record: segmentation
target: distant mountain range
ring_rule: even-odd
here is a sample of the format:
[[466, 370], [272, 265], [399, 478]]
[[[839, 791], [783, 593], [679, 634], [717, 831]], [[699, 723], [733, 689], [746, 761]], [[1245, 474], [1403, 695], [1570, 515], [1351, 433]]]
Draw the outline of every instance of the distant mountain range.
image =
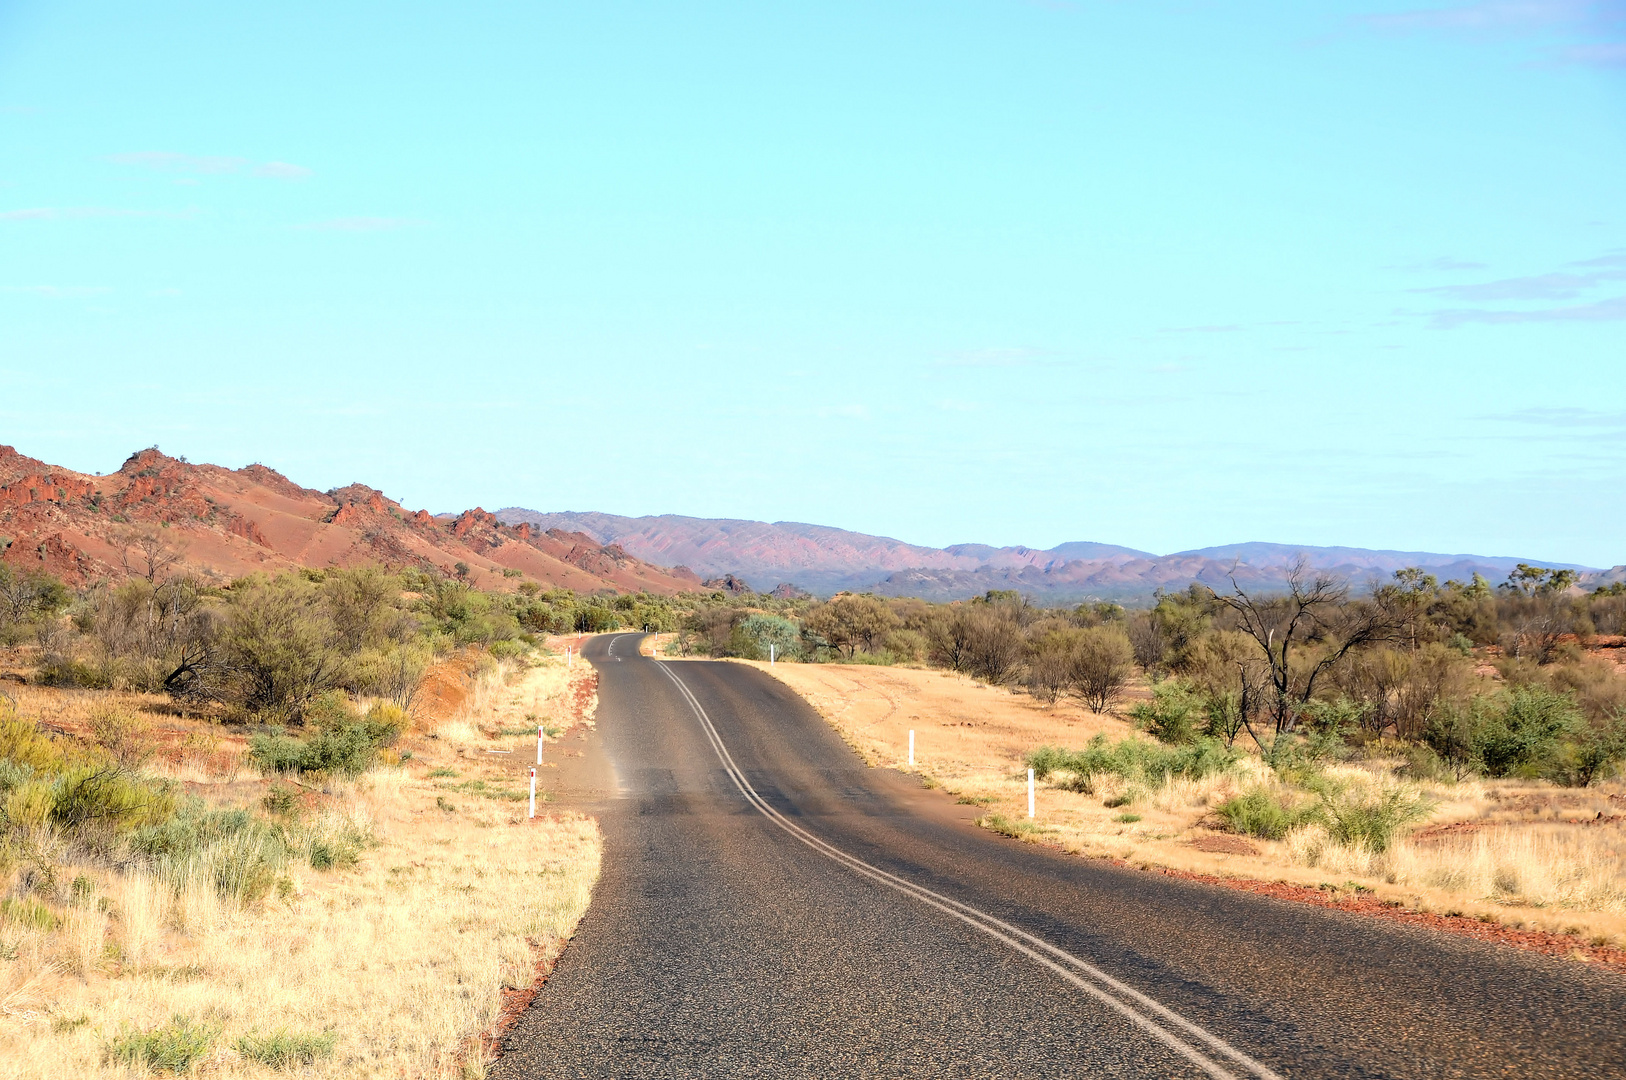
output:
[[1469, 580], [1476, 572], [1499, 584], [1519, 562], [1583, 571], [1588, 583], [1626, 579], [1626, 565], [1610, 571], [1534, 559], [1249, 542], [1160, 555], [1111, 544], [1077, 541], [1042, 550], [1020, 546], [1002, 547], [971, 543], [936, 548], [818, 525], [662, 515], [634, 518], [594, 512], [541, 512], [513, 507], [495, 513], [504, 523], [581, 533], [653, 564], [684, 566], [709, 579], [731, 572], [761, 592], [788, 582], [821, 596], [848, 589], [940, 600], [978, 595], [990, 589], [1015, 589], [1050, 603], [1090, 600], [1145, 601], [1158, 589], [1179, 590], [1195, 581], [1225, 589], [1233, 572], [1243, 588], [1266, 589], [1281, 587], [1286, 570], [1301, 553], [1315, 566], [1348, 579], [1358, 587], [1416, 565], [1441, 579]]

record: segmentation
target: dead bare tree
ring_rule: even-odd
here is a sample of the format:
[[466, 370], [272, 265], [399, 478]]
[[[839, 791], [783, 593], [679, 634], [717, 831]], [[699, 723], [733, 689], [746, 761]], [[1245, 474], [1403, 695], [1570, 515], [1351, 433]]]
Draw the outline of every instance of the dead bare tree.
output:
[[122, 536], [120, 554], [123, 569], [127, 577], [140, 577], [152, 584], [160, 584], [162, 579], [167, 579], [169, 570], [181, 561], [187, 544], [184, 539], [168, 536], [161, 528], [148, 525], [127, 530]]
[[[1232, 593], [1223, 595], [1212, 591], [1214, 600], [1237, 613], [1239, 628], [1257, 644], [1265, 656], [1268, 700], [1266, 706], [1277, 735], [1293, 730], [1303, 705], [1313, 696], [1318, 679], [1353, 649], [1390, 637], [1397, 629], [1394, 614], [1382, 605], [1350, 603], [1348, 585], [1330, 574], [1313, 572], [1302, 555], [1286, 572], [1286, 595], [1252, 596], [1240, 587], [1231, 573]], [[1297, 653], [1316, 641], [1326, 643], [1319, 659], [1301, 661]]]

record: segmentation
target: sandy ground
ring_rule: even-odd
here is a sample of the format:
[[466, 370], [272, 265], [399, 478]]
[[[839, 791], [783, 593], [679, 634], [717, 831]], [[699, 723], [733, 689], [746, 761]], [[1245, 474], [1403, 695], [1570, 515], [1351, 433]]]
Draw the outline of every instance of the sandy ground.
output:
[[[802, 694], [871, 765], [910, 772], [959, 801], [984, 807], [983, 825], [1016, 837], [1136, 866], [1227, 880], [1280, 883], [1283, 897], [1346, 904], [1355, 910], [1401, 910], [1476, 926], [1491, 924], [1535, 936], [1507, 942], [1572, 954], [1578, 959], [1626, 960], [1614, 950], [1626, 945], [1626, 797], [1619, 784], [1576, 792], [1533, 782], [1474, 782], [1430, 788], [1434, 815], [1411, 837], [1382, 856], [1357, 859], [1335, 852], [1315, 860], [1290, 841], [1270, 842], [1231, 834], [1213, 812], [1214, 806], [1266, 778], [1269, 770], [1252, 758], [1237, 773], [1200, 782], [1172, 781], [1148, 793], [1108, 787], [1089, 795], [1037, 783], [1035, 818], [1028, 820], [1024, 757], [1044, 744], [1078, 748], [1099, 732], [1115, 740], [1133, 731], [1123, 719], [1091, 713], [1072, 700], [1046, 706], [1030, 697], [936, 670], [858, 665], [750, 662]], [[1472, 866], [1510, 852], [1512, 870], [1543, 877], [1552, 896], [1539, 901], [1488, 895]], [[915, 765], [908, 765], [909, 731], [915, 732]], [[1344, 766], [1356, 779], [1372, 779], [1354, 766]]]

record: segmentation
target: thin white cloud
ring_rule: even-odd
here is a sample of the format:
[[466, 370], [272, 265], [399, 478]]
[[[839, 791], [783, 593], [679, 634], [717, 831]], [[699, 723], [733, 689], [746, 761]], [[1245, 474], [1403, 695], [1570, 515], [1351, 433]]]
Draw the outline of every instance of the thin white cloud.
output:
[[1414, 271], [1456, 271], [1480, 269], [1486, 269], [1488, 264], [1481, 262], [1466, 261], [1447, 256], [1443, 256], [1417, 263], [1392, 266], [1386, 269]]
[[313, 175], [313, 170], [286, 162], [275, 161], [256, 164], [249, 159], [233, 156], [196, 155], [163, 151], [137, 151], [110, 155], [108, 160], [117, 164], [165, 172], [174, 172], [192, 175], [224, 175], [245, 173], [261, 177], [289, 180], [301, 180]]
[[1605, 412], [1577, 407], [1559, 407], [1541, 408], [1526, 408], [1491, 418], [1501, 420], [1532, 425], [1570, 429], [1578, 427], [1613, 429], [1626, 428], [1626, 412]]
[[1034, 366], [1039, 363], [1048, 355], [1044, 350], [1027, 347], [993, 347], [953, 351], [934, 361], [935, 366], [957, 368], [1006, 368]]
[[1558, 322], [1590, 322], [1626, 320], [1626, 295], [1590, 304], [1535, 310], [1504, 310], [1458, 309], [1439, 311], [1432, 313], [1433, 325], [1440, 328], [1452, 328], [1467, 324], [1500, 324]]
[[1554, 300], [1571, 299], [1601, 283], [1626, 278], [1626, 270], [1608, 270], [1591, 273], [1553, 273], [1466, 285], [1443, 286], [1410, 290], [1418, 293], [1437, 294], [1457, 299], [1474, 301], [1539, 300]]
[[37, 207], [0, 212], [0, 221], [61, 220], [104, 218], [186, 218], [195, 216], [197, 210], [173, 211], [143, 210], [108, 207]]
[[382, 217], [357, 216], [330, 219], [298, 226], [302, 229], [320, 231], [363, 232], [390, 231], [420, 225], [424, 223], [415, 219]]
[[106, 286], [73, 286], [33, 285], [31, 286], [0, 286], [0, 293], [32, 295], [56, 299], [74, 298], [104, 294], [112, 291]]

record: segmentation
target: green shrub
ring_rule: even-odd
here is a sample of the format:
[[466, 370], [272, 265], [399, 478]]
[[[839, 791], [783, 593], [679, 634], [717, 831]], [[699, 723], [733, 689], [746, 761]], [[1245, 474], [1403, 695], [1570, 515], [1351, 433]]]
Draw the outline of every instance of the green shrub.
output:
[[189, 1018], [177, 1015], [165, 1026], [144, 1032], [125, 1029], [104, 1047], [104, 1057], [110, 1063], [179, 1074], [191, 1071], [194, 1066], [209, 1054], [220, 1034], [220, 1027], [192, 1022]]
[[1206, 724], [1208, 717], [1208, 701], [1204, 695], [1184, 680], [1169, 679], [1153, 686], [1153, 701], [1136, 703], [1129, 711], [1130, 718], [1138, 726], [1164, 743], [1187, 744], [1197, 740], [1199, 727]]
[[265, 775], [312, 772], [320, 772], [348, 776], [358, 775], [374, 765], [379, 747], [394, 741], [401, 729], [397, 714], [404, 716], [395, 706], [377, 706], [361, 719], [346, 719], [330, 722], [303, 740], [280, 733], [259, 733], [250, 739], [247, 757]]
[[1316, 815], [1333, 839], [1348, 844], [1358, 844], [1380, 853], [1388, 848], [1401, 828], [1426, 818], [1431, 805], [1421, 793], [1397, 786], [1364, 790], [1325, 790], [1315, 809]]
[[1558, 694], [1540, 685], [1517, 686], [1503, 694], [1494, 710], [1480, 713], [1468, 735], [1474, 755], [1489, 776], [1539, 775], [1557, 759], [1562, 739], [1582, 728], [1583, 718], [1570, 693]]
[[251, 1032], [236, 1039], [235, 1049], [245, 1059], [276, 1069], [291, 1069], [297, 1066], [313, 1064], [319, 1059], [333, 1055], [337, 1036], [334, 1032], [312, 1033], [293, 1032], [283, 1027], [268, 1033]]
[[39, 900], [30, 898], [26, 899], [5, 898], [0, 900], [0, 921], [20, 927], [50, 932], [58, 927], [59, 920], [55, 913]]
[[1223, 803], [1216, 808], [1216, 812], [1236, 832], [1278, 841], [1297, 825], [1303, 823], [1310, 815], [1302, 811], [1287, 807], [1278, 796], [1265, 788], [1254, 788]]
[[305, 767], [305, 742], [277, 733], [258, 733], [250, 737], [247, 757], [252, 764], [264, 774], [297, 773]]
[[1241, 758], [1241, 752], [1212, 739], [1199, 738], [1187, 744], [1169, 746], [1131, 737], [1109, 744], [1104, 735], [1098, 734], [1082, 750], [1072, 751], [1054, 747], [1041, 747], [1029, 754], [1026, 762], [1038, 778], [1048, 778], [1053, 772], [1069, 772], [1073, 776], [1060, 786], [1073, 790], [1089, 791], [1090, 775], [1100, 773], [1115, 775], [1131, 781], [1157, 785], [1170, 776], [1198, 779], [1228, 770]]
[[298, 790], [293, 787], [281, 784], [273, 784], [262, 800], [262, 805], [268, 812], [281, 817], [288, 817], [296, 815], [300, 806]]
[[1048, 831], [1029, 819], [1019, 818], [1014, 819], [998, 813], [992, 813], [977, 819], [977, 824], [992, 831], [1017, 839], [1028, 840]]
[[54, 785], [51, 819], [69, 831], [83, 831], [95, 829], [123, 832], [168, 819], [174, 811], [175, 799], [167, 787], [138, 779], [114, 765], [81, 765], [59, 775]]
[[242, 810], [208, 810], [196, 799], [189, 801], [168, 821], [140, 830], [130, 837], [131, 852], [146, 858], [175, 889], [189, 879], [205, 878], [222, 898], [238, 904], [251, 904], [267, 895], [289, 858], [288, 845], [280, 830]]

